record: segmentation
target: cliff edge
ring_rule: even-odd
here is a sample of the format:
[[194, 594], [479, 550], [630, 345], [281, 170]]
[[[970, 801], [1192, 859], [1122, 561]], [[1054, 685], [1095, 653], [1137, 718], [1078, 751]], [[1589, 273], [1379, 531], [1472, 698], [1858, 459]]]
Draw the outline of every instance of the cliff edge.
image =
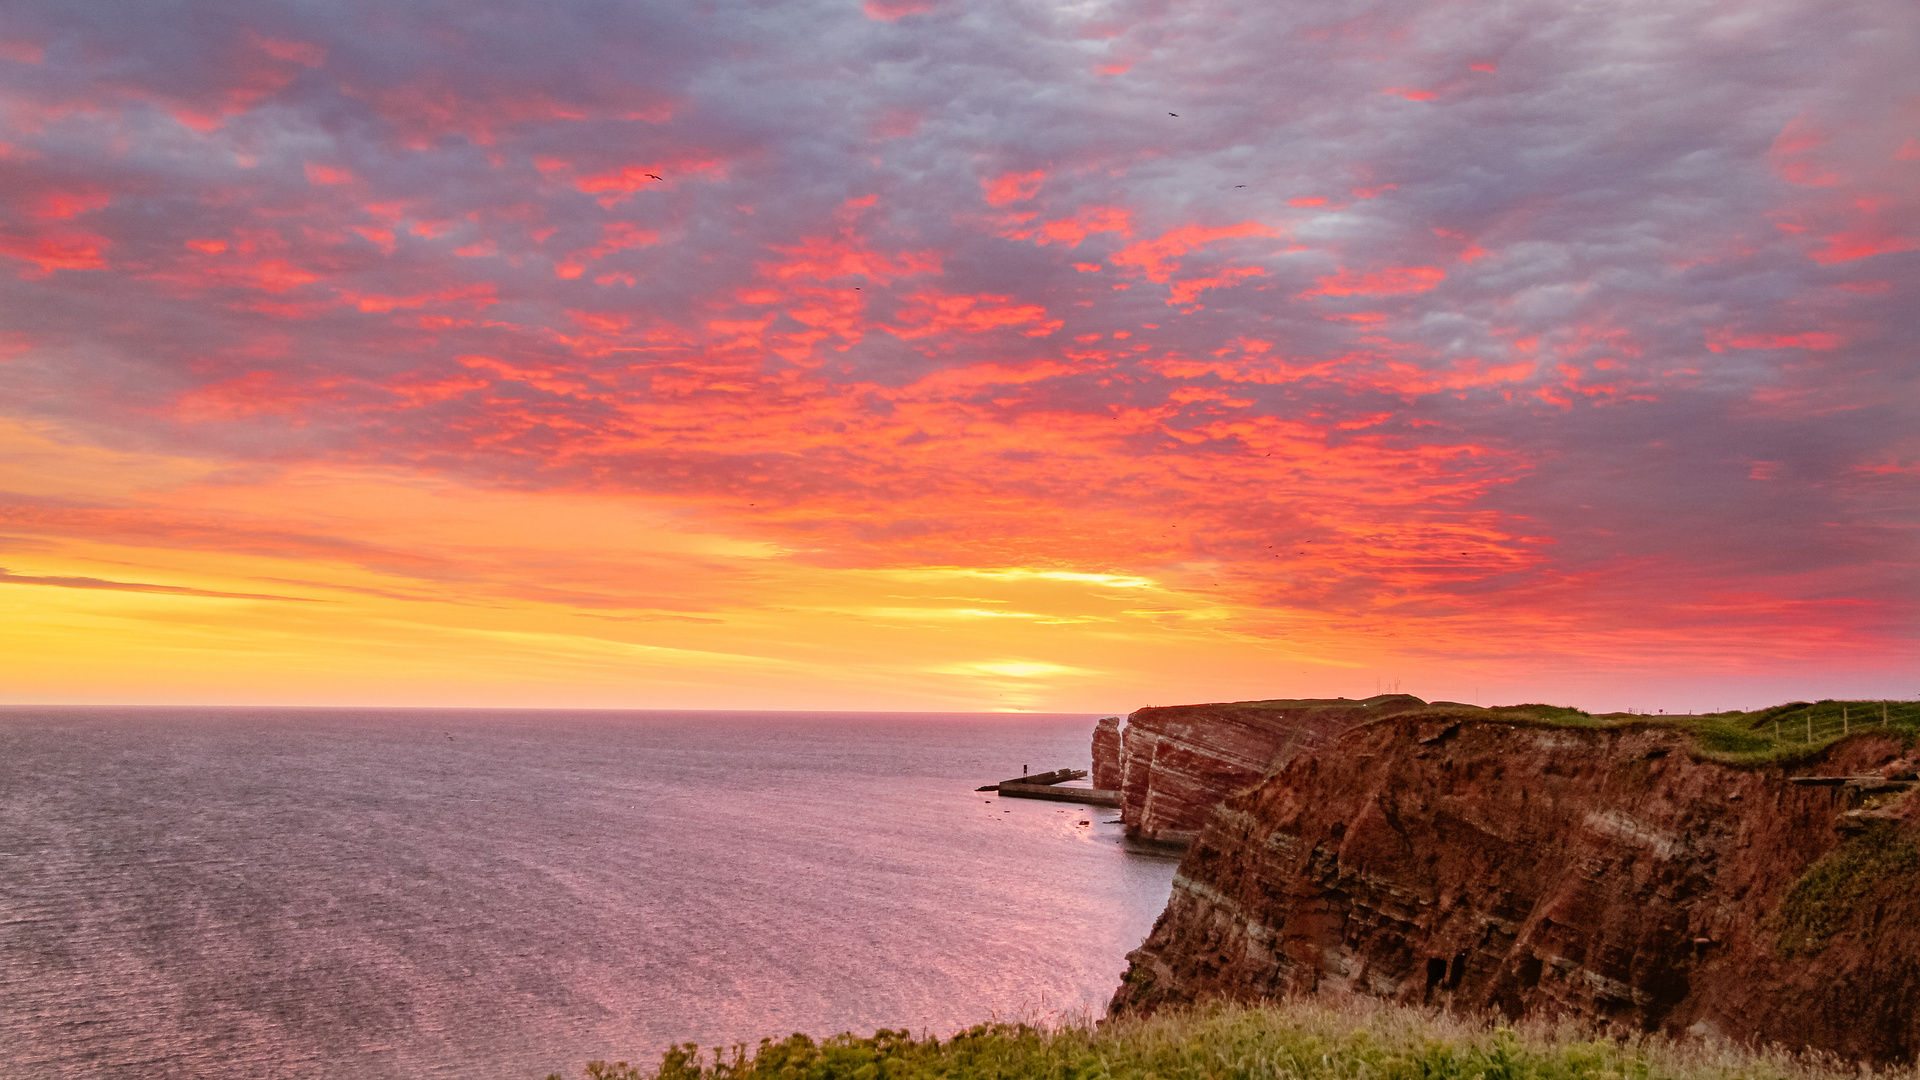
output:
[[1261, 781], [1271, 770], [1301, 754], [1319, 749], [1350, 728], [1428, 705], [1417, 697], [1395, 694], [1363, 699], [1285, 699], [1143, 708], [1129, 715], [1123, 729], [1115, 717], [1100, 721], [1093, 738], [1094, 786], [1118, 789], [1122, 794], [1121, 819], [1132, 838], [1173, 845], [1191, 844], [1223, 798]]
[[1313, 992], [1521, 1015], [1578, 1015], [1635, 1030], [1703, 1033], [1881, 1061], [1912, 1060], [1920, 1045], [1920, 816], [1906, 784], [1794, 784], [1789, 775], [1910, 775], [1900, 736], [1856, 733], [1789, 763], [1732, 765], [1705, 758], [1688, 733], [1650, 724], [1586, 727], [1492, 720], [1428, 710], [1349, 730], [1312, 754], [1297, 756], [1261, 784], [1227, 799], [1182, 862], [1168, 907], [1131, 963], [1111, 1009], [1118, 1014], [1208, 998], [1248, 1000]]

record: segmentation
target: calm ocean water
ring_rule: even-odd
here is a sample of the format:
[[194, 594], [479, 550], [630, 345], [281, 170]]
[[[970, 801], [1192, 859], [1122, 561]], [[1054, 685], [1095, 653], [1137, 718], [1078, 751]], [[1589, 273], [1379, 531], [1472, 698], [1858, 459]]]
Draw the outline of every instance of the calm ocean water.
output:
[[666, 1046], [903, 1027], [943, 1034], [991, 1018], [1098, 1011], [1166, 900], [1174, 862], [1124, 846], [1110, 810], [976, 795], [970, 788], [1032, 768], [1086, 767], [1093, 716], [644, 713], [245, 709], [36, 709], [0, 708], [0, 1076], [537, 1078], [602, 1058], [653, 1064]]

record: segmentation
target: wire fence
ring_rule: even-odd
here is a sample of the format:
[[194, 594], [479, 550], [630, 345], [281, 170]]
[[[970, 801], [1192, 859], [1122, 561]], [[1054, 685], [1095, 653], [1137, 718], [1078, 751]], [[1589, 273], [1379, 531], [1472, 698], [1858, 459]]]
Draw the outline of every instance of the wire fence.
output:
[[1880, 729], [1912, 731], [1920, 731], [1920, 701], [1830, 701], [1782, 706], [1763, 711], [1750, 724], [1757, 734], [1768, 735], [1781, 743], [1801, 742], [1810, 744], [1828, 741], [1856, 732]]

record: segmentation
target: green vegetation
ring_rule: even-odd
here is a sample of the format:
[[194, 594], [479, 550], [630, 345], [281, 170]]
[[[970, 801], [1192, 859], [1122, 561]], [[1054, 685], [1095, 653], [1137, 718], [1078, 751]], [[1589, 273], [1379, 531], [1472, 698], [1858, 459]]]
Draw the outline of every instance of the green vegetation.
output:
[[596, 1061], [585, 1069], [589, 1080], [1021, 1080], [1775, 1080], [1837, 1080], [1860, 1075], [1850, 1066], [1706, 1044], [1679, 1044], [1651, 1037], [1605, 1038], [1572, 1026], [1511, 1028], [1378, 1003], [1327, 1004], [1299, 1001], [1262, 1006], [1218, 1006], [1190, 1012], [1052, 1028], [1002, 1023], [982, 1025], [945, 1040], [883, 1029], [867, 1039], [843, 1034], [818, 1043], [803, 1035], [704, 1054], [692, 1043], [671, 1049], [653, 1071]]
[[1867, 732], [1884, 732], [1909, 747], [1920, 737], [1920, 702], [1851, 700], [1841, 701], [1828, 699], [1813, 703], [1795, 702], [1753, 712], [1727, 712], [1675, 719], [1677, 726], [1694, 733], [1705, 756], [1733, 764], [1753, 764], [1782, 761], [1790, 764], [1794, 759], [1808, 757], [1846, 736]]
[[[1277, 699], [1228, 703], [1239, 709], [1350, 709], [1358, 704], [1377, 709], [1383, 719], [1443, 715], [1543, 726], [1609, 728], [1636, 725], [1682, 730], [1694, 736], [1701, 756], [1733, 765], [1789, 764], [1812, 756], [1843, 737], [1861, 732], [1884, 731], [1909, 746], [1920, 740], [1920, 701], [1840, 700], [1794, 702], [1751, 712], [1734, 710], [1698, 715], [1627, 713], [1592, 714], [1576, 708], [1535, 703], [1487, 707], [1444, 701], [1425, 703], [1406, 694], [1384, 694], [1364, 699]], [[1170, 707], [1205, 711], [1212, 705]]]
[[1532, 704], [1486, 708], [1444, 703], [1444, 712], [1487, 717], [1514, 723], [1585, 727], [1651, 726], [1685, 731], [1693, 736], [1702, 756], [1734, 765], [1787, 764], [1811, 756], [1844, 737], [1865, 732], [1885, 732], [1910, 748], [1920, 737], [1920, 701], [1828, 700], [1813, 703], [1794, 702], [1752, 712], [1734, 711], [1694, 715], [1651, 715], [1635, 713], [1592, 714], [1566, 707]]
[[1787, 956], [1817, 952], [1835, 932], [1848, 922], [1889, 877], [1909, 877], [1920, 870], [1920, 852], [1889, 822], [1874, 822], [1861, 833], [1840, 844], [1806, 870], [1768, 919], [1769, 928], [1778, 933], [1780, 951]]

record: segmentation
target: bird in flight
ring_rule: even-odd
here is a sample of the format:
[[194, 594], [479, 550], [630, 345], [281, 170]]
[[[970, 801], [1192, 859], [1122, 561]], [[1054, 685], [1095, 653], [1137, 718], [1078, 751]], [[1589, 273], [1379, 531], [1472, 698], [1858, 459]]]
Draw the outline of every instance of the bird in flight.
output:
[[1174, 117], [1178, 117], [1179, 114], [1171, 112], [1169, 112], [1168, 115]]
[[648, 178], [656, 180], [663, 180], [664, 178], [656, 174], [649, 173], [645, 174]]
[[1234, 186], [1237, 188], [1244, 188], [1248, 186], [1244, 184], [1239, 184]]

